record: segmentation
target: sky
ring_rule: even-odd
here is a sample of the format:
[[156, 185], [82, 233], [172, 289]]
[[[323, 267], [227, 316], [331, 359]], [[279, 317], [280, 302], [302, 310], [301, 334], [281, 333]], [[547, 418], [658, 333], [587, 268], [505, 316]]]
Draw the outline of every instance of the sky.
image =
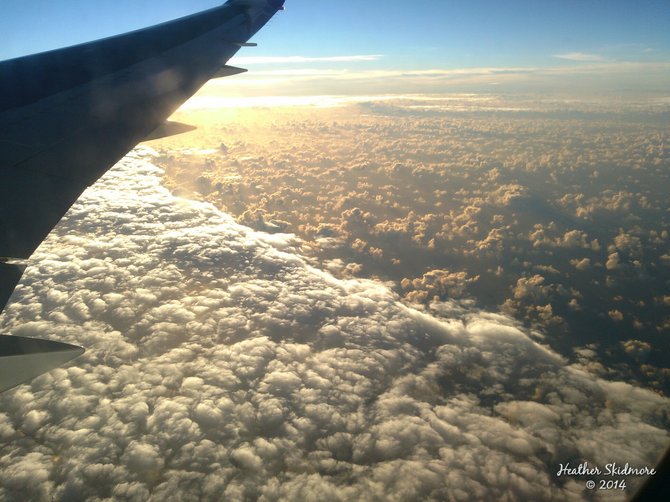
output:
[[[368, 69], [392, 68], [406, 70], [487, 67], [562, 67], [576, 64], [670, 62], [670, 12], [665, 1], [588, 0], [580, 2], [563, 0], [498, 2], [490, 0], [460, 2], [440, 0], [396, 1], [371, 0], [364, 2], [349, 0], [330, 2], [307, 0], [287, 0], [285, 12], [279, 14], [256, 38], [260, 47], [246, 53], [256, 56], [303, 56], [315, 58], [337, 56], [372, 55], [379, 56], [358, 66]], [[94, 2], [79, 0], [52, 2], [45, 0], [3, 0], [0, 30], [3, 35], [0, 60], [86, 41], [139, 28], [216, 6], [221, 3], [213, 0], [101, 0]], [[338, 67], [352, 62], [340, 61]]]

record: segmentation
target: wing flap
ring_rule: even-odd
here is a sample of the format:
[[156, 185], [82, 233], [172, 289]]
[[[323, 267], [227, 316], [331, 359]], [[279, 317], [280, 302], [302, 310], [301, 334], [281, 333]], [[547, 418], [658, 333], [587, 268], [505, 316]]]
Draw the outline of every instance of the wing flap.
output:
[[47, 340], [13, 336], [0, 336], [0, 376], [0, 393], [30, 380], [41, 374], [56, 368], [77, 357], [84, 353], [84, 349], [76, 346]]

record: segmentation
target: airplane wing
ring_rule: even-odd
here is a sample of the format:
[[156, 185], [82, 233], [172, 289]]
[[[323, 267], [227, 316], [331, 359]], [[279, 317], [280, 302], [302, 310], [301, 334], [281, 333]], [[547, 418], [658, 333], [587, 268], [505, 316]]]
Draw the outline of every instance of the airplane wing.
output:
[[[22, 274], [25, 262], [86, 188], [91, 185], [138, 143], [145, 139], [169, 135], [171, 130], [184, 130], [183, 125], [166, 125], [166, 119], [185, 101], [210, 79], [246, 71], [228, 66], [227, 62], [257, 32], [282, 8], [285, 0], [230, 0], [222, 6], [170, 22], [93, 42], [0, 62], [0, 309], [4, 308]], [[0, 340], [0, 365], [17, 358], [24, 349], [26, 354], [40, 354], [28, 360], [35, 361], [35, 373], [63, 363], [63, 354], [79, 355], [72, 347], [28, 342], [22, 344]], [[0, 372], [0, 390], [6, 387], [8, 376]], [[52, 353], [57, 364], [45, 364], [45, 354]]]

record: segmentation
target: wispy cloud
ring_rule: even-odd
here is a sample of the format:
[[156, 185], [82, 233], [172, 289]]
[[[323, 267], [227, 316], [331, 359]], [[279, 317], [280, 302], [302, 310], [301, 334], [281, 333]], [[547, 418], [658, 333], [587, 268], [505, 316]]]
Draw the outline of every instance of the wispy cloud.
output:
[[352, 90], [361, 95], [376, 95], [420, 93], [467, 92], [487, 92], [495, 85], [497, 92], [531, 92], [536, 91], [574, 94], [628, 89], [643, 92], [664, 92], [670, 73], [670, 62], [576, 61], [571, 64], [558, 65], [547, 67], [490, 67], [447, 69], [438, 68], [417, 70], [378, 68], [372, 69], [365, 65], [358, 68], [311, 67], [307, 65], [300, 67], [265, 68], [232, 78], [212, 80], [197, 96], [236, 98], [279, 96], [336, 96], [352, 94]]
[[569, 52], [571, 53], [557, 54], [553, 56], [556, 58], [572, 61], [585, 62], [592, 62], [603, 61], [604, 59], [603, 57], [596, 54], [592, 54], [579, 52]]
[[296, 56], [260, 56], [238, 57], [233, 60], [235, 64], [286, 64], [297, 63], [301, 64], [308, 63], [333, 62], [363, 62], [376, 61], [382, 58], [384, 55], [345, 55], [341, 56], [316, 57]]
[[[462, 82], [466, 83], [510, 81], [547, 76], [557, 77], [561, 76], [592, 75], [638, 75], [642, 72], [660, 72], [666, 75], [670, 72], [670, 63], [648, 63], [591, 61], [590, 64], [582, 64], [567, 66], [543, 67], [479, 67], [475, 68], [407, 70], [401, 69], [334, 69], [292, 68], [254, 71], [234, 79], [221, 79], [213, 81], [210, 86], [221, 86], [230, 87], [236, 84], [265, 86], [286, 82], [294, 85], [299, 82], [323, 81], [327, 82], [342, 81], [369, 81], [386, 82], [399, 80], [428, 83], [455, 83]], [[589, 63], [585, 58], [582, 62]]]

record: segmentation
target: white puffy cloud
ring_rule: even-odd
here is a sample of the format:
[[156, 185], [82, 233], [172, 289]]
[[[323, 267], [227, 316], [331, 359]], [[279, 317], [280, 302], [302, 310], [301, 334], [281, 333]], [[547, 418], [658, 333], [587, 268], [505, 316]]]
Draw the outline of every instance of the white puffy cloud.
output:
[[[131, 500], [399, 500], [577, 500], [585, 496], [579, 481], [554, 478], [559, 464], [583, 459], [595, 465], [613, 462], [650, 465], [668, 441], [668, 399], [625, 383], [604, 381], [574, 366], [532, 339], [509, 318], [453, 303], [434, 303], [431, 313], [406, 307], [384, 284], [363, 280], [340, 280], [310, 265], [294, 250], [298, 242], [290, 235], [257, 233], [208, 205], [177, 199], [160, 185], [160, 170], [151, 164], [151, 152], [139, 148], [86, 193], [36, 254], [4, 318], [4, 329], [16, 334], [46, 337], [83, 345], [89, 350], [71, 366], [53, 371], [0, 397], [0, 500], [126, 499]], [[543, 295], [540, 275], [516, 286], [520, 294]]]

